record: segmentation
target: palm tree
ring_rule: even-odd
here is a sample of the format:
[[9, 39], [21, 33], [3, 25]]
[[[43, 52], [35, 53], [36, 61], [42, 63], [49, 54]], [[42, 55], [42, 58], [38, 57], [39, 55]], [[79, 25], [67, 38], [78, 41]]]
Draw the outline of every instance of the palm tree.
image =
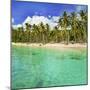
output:
[[[52, 29], [54, 30], [50, 30], [50, 28], [49, 24], [45, 24], [45, 26], [42, 21], [41, 23], [37, 25], [33, 24], [32, 26], [28, 23], [24, 24], [26, 25], [26, 31], [22, 28], [24, 27], [20, 27], [16, 29], [11, 28], [13, 29], [12, 32], [12, 41], [17, 42], [35, 42], [33, 43], [38, 42], [36, 43], [40, 42], [44, 44], [48, 42], [55, 42], [60, 43], [58, 42], [64, 41], [64, 43], [68, 44], [71, 39], [72, 42], [72, 39], [75, 43], [83, 41], [81, 42], [87, 42], [87, 22], [88, 24], [87, 19], [88, 19], [87, 15], [87, 11], [81, 10], [79, 13], [79, 17], [77, 17], [78, 14], [74, 12], [72, 12], [69, 16], [65, 10], [61, 18], [59, 19], [58, 23], [59, 24]], [[71, 29], [68, 28], [71, 26]]]
[[55, 30], [51, 30], [53, 31], [50, 31], [49, 37], [50, 41], [51, 42], [53, 42], [51, 43], [55, 42]]
[[71, 21], [72, 31], [72, 35], [73, 33], [75, 44], [77, 41], [77, 36], [76, 38], [77, 33], [77, 29], [78, 23], [77, 16], [75, 12], [72, 12], [71, 15]]
[[26, 32], [25, 30], [26, 34], [26, 41], [29, 42], [30, 42], [30, 33], [31, 25], [28, 23], [24, 24], [26, 25]]
[[46, 24], [45, 27], [45, 42], [49, 42], [49, 31], [50, 29], [49, 24]]
[[68, 42], [66, 44], [70, 43], [69, 42], [68, 38], [69, 40], [68, 36], [67, 27], [70, 25], [69, 16], [68, 16], [66, 11], [64, 11], [62, 18], [59, 19], [59, 26], [61, 26], [64, 30], [65, 35], [64, 40]]
[[13, 28], [12, 29], [12, 42], [15, 42], [16, 44], [17, 40], [17, 30]]
[[45, 27], [42, 21], [40, 24], [40, 30], [42, 41], [43, 44], [45, 44]]
[[33, 24], [33, 29], [32, 29], [34, 36], [33, 35], [34, 42], [39, 42], [39, 29], [37, 25]]
[[59, 40], [58, 39], [58, 33], [59, 35], [58, 27], [56, 26], [54, 27], [55, 33], [55, 41], [57, 44]]
[[83, 10], [81, 10], [79, 14], [80, 14], [81, 20], [81, 27], [83, 31], [83, 34], [84, 42], [87, 42], [87, 36], [86, 38], [87, 34], [87, 10], [86, 12]]

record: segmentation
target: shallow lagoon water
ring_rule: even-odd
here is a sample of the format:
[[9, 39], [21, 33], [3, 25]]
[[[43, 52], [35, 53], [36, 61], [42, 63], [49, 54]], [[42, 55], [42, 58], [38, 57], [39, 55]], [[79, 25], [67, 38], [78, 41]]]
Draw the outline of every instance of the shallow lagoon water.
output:
[[62, 48], [58, 50], [56, 49], [44, 48], [40, 47], [35, 47], [17, 46], [12, 46], [12, 88], [16, 89], [17, 88], [28, 88], [45, 87], [56, 86], [73, 85], [78, 85], [87, 84], [87, 52], [86, 48]]

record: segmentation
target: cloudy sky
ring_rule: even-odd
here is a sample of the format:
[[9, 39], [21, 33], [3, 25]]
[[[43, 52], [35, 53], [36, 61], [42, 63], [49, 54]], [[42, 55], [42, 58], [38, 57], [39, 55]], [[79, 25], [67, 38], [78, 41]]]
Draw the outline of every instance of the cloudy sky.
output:
[[83, 9], [86, 9], [87, 6], [83, 5], [66, 4], [62, 4], [52, 3], [54, 4], [49, 3], [33, 2], [28, 2], [22, 1], [24, 2], [13, 0], [12, 1], [12, 24], [15, 25], [22, 24], [26, 22], [27, 21], [31, 21], [31, 24], [35, 24], [33, 23], [37, 24], [42, 21], [44, 23], [49, 23], [52, 27], [52, 25], [56, 25], [57, 23], [57, 21], [64, 11], [67, 11], [68, 13], [69, 15], [69, 13], [74, 11], [77, 12], [78, 12]]

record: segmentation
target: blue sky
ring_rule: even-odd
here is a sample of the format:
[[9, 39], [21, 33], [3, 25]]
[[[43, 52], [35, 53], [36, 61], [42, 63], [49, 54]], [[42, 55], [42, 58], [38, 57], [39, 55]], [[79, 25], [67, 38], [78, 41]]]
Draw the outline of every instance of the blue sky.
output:
[[61, 16], [64, 11], [67, 11], [69, 13], [75, 11], [77, 12], [82, 9], [85, 9], [87, 7], [84, 5], [76, 5], [72, 4], [74, 5], [70, 4], [62, 4], [52, 3], [54, 4], [48, 3], [34, 2], [28, 2], [22, 1], [24, 2], [13, 0], [12, 1], [12, 12], [13, 24], [19, 24], [23, 22], [26, 18], [28, 16], [32, 17], [32, 16], [36, 15], [39, 16], [43, 16], [48, 18], [48, 16]]

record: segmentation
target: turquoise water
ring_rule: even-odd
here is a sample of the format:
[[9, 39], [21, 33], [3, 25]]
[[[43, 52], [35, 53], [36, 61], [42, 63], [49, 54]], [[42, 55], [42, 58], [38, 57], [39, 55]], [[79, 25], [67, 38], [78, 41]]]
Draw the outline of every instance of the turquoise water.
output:
[[64, 48], [63, 50], [63, 48], [58, 50], [46, 48], [40, 48], [20, 46], [12, 46], [12, 88], [29, 88], [44, 87], [55, 86], [70, 85], [87, 84], [87, 53], [86, 48], [68, 48], [70, 49]]

